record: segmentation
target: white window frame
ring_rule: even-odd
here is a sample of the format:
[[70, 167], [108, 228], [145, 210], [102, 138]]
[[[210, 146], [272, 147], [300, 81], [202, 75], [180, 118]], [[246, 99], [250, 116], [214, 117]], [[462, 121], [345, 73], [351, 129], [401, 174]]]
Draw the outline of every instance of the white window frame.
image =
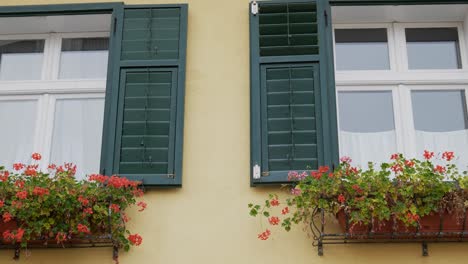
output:
[[[60, 99], [75, 99], [96, 98], [105, 99], [106, 78], [100, 79], [59, 79], [59, 73], [62, 39], [65, 38], [82, 38], [109, 37], [110, 32], [81, 32], [79, 33], [61, 33], [39, 34], [24, 34], [0, 35], [0, 40], [17, 40], [40, 39], [45, 40], [43, 56], [44, 56], [41, 78], [40, 80], [16, 80], [0, 81], [0, 101], [23, 100], [37, 100], [37, 108], [33, 150], [42, 154], [42, 169], [46, 169], [51, 157], [51, 148], [54, 124], [56, 101]], [[9, 166], [12, 164], [4, 164]]]
[[[381, 23], [337, 24], [333, 25], [333, 32], [337, 29], [387, 28], [390, 64], [390, 70], [371, 70], [337, 71], [335, 67], [336, 87], [336, 99], [339, 92], [354, 91], [392, 91], [397, 150], [405, 155], [413, 157], [420, 157], [421, 153], [417, 153], [411, 94], [413, 90], [434, 90], [443, 91], [464, 90], [466, 103], [468, 100], [468, 55], [463, 22], [447, 22], [425, 23]], [[405, 31], [406, 28], [445, 28], [448, 27], [457, 27], [462, 69], [448, 69], [412, 70], [408, 69], [408, 62]], [[340, 137], [338, 138], [340, 150], [342, 145]], [[333, 39], [334, 49], [336, 46], [335, 39]], [[340, 132], [340, 125], [338, 121], [338, 129]], [[468, 112], [468, 103], [466, 107]]]

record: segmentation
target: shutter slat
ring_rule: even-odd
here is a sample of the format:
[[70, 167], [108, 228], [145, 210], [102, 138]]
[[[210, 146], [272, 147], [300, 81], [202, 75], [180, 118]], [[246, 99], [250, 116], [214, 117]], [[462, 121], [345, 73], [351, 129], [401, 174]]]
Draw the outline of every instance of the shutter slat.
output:
[[316, 99], [315, 96], [315, 86], [317, 73], [315, 68], [311, 66], [301, 66], [290, 65], [282, 67], [274, 66], [265, 69], [264, 78], [265, 85], [264, 96], [266, 98], [266, 105], [264, 105], [265, 121], [267, 132], [267, 154], [268, 171], [295, 170], [306, 170], [308, 166], [312, 167], [318, 162], [317, 135], [317, 122], [315, 114]]
[[314, 1], [307, 3], [287, 3], [279, 4], [259, 3], [259, 15], [258, 19], [259, 27], [259, 40], [260, 56], [276, 56], [299, 55], [319, 55], [319, 50], [318, 43], [319, 41], [317, 33], [318, 31], [316, 5]]

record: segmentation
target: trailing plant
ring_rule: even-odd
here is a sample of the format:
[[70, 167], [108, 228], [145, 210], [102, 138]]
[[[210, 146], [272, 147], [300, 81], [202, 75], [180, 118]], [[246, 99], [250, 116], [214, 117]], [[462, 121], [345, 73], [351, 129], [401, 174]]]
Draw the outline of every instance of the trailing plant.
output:
[[[464, 217], [468, 203], [468, 176], [465, 171], [462, 175], [453, 163], [455, 156], [453, 152], [443, 152], [437, 160], [433, 152], [425, 151], [422, 159], [407, 159], [401, 154], [392, 155], [389, 162], [381, 163], [377, 169], [375, 163], [369, 162], [368, 168], [364, 169], [352, 166], [352, 160], [348, 157], [341, 158], [339, 166], [332, 172], [329, 167], [323, 166], [316, 171], [290, 172], [288, 178], [292, 183], [286, 186], [289, 195], [284, 201], [280, 201], [277, 194], [270, 194], [263, 204], [249, 203], [249, 214], [254, 217], [258, 216], [266, 218], [271, 225], [282, 226], [286, 231], [290, 230], [292, 225], [301, 223], [309, 225], [315, 216], [322, 211], [336, 216], [340, 211], [346, 213], [352, 226], [359, 224], [367, 225], [375, 222], [382, 222], [391, 220], [403, 223], [405, 227], [417, 226], [421, 218], [434, 213], [449, 212], [457, 215], [460, 220]], [[272, 232], [267, 229], [258, 235], [259, 239], [266, 240]]]
[[59, 166], [52, 164], [48, 165], [47, 172], [42, 172], [39, 168], [41, 154], [36, 153], [32, 154], [32, 163], [28, 165], [20, 163], [13, 164], [13, 170], [9, 171], [4, 166], [0, 167], [0, 212], [3, 243], [19, 244], [23, 247], [27, 247], [28, 243], [55, 240], [58, 244], [72, 241], [83, 238], [102, 237], [111, 238], [115, 246], [128, 250], [131, 245], [139, 245], [142, 241], [141, 235], [131, 233], [127, 228], [126, 223], [129, 219], [124, 211], [133, 204], [140, 207], [139, 211], [143, 211], [146, 207], [146, 203], [136, 200], [144, 194], [139, 188], [140, 182], [129, 180], [123, 177], [92, 174], [85, 180], [78, 180], [74, 177], [76, 172], [76, 165], [69, 163]]

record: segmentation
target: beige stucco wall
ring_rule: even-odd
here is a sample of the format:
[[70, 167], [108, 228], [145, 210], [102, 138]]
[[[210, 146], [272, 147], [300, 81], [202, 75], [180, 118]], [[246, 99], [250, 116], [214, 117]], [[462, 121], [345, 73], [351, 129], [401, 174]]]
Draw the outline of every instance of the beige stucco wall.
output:
[[[136, 1], [126, 0], [127, 4], [189, 3], [187, 75], [185, 106], [185, 129], [183, 167], [183, 187], [179, 189], [154, 190], [147, 193], [145, 197], [149, 208], [142, 214], [133, 214], [132, 231], [141, 233], [144, 239], [143, 244], [127, 253], [121, 253], [121, 263], [200, 264], [212, 263], [235, 264], [266, 263], [270, 264], [353, 263], [466, 263], [468, 259], [468, 244], [429, 244], [430, 257], [421, 257], [421, 244], [391, 245], [347, 245], [325, 246], [325, 257], [318, 257], [316, 249], [311, 246], [312, 242], [299, 227], [288, 233], [275, 229], [271, 240], [259, 241], [255, 236], [262, 228], [257, 220], [248, 216], [247, 203], [251, 201], [261, 201], [265, 195], [277, 189], [251, 188], [249, 184], [249, 155], [250, 151], [249, 128], [249, 81], [248, 0], [158, 0]], [[27, 256], [23, 253], [19, 263], [49, 264], [62, 263], [72, 264], [79, 263], [112, 263], [111, 249], [96, 249], [32, 250]], [[0, 0], [0, 5], [74, 3], [78, 0]], [[13, 263], [13, 251], [0, 251], [0, 263]]]

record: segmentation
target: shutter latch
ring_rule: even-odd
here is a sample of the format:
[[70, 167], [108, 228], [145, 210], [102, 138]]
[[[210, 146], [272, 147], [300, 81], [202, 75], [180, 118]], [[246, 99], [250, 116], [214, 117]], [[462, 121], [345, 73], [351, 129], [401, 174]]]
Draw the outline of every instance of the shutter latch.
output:
[[258, 3], [255, 1], [254, 0], [251, 4], [251, 12], [253, 15], [257, 15], [258, 13]]
[[258, 164], [255, 164], [254, 168], [253, 166], [253, 179], [260, 179], [261, 175], [260, 170], [260, 166]]
[[264, 171], [266, 172], [262, 172], [262, 176], [265, 177], [270, 175], [270, 172], [268, 171]]
[[175, 177], [175, 174], [167, 174], [167, 178], [172, 179], [176, 178]]

